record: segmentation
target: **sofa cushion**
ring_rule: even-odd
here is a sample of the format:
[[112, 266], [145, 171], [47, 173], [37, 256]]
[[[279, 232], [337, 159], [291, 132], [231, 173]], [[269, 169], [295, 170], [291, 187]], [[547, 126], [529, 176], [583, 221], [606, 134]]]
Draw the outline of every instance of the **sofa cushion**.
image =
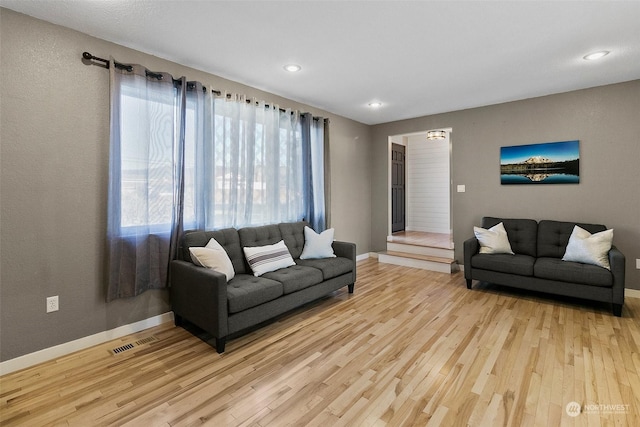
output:
[[280, 282], [263, 277], [256, 277], [252, 275], [244, 274], [237, 274], [227, 285], [227, 291], [228, 307], [229, 313], [236, 313], [259, 305], [277, 298], [283, 295], [283, 286]]
[[189, 231], [185, 232], [182, 243], [182, 260], [193, 262], [191, 257], [189, 248], [193, 246], [199, 247], [203, 247], [207, 245], [211, 238], [215, 239], [226, 251], [232, 263], [235, 274], [242, 274], [246, 272], [246, 263], [239, 237], [238, 231], [232, 227], [214, 231]]
[[473, 268], [481, 269], [505, 273], [526, 276], [532, 276], [534, 273], [534, 268], [535, 258], [528, 255], [514, 254], [516, 255], [504, 254], [476, 254], [471, 259], [471, 264]]
[[323, 275], [321, 271], [315, 268], [298, 265], [296, 265], [289, 267], [280, 269], [272, 272], [266, 273], [262, 276], [269, 279], [275, 280], [283, 284], [283, 294], [288, 294], [317, 284], [323, 282]]
[[307, 226], [304, 228], [305, 242], [303, 250], [299, 258], [302, 259], [315, 259], [332, 258], [336, 257], [332, 246], [335, 230], [332, 228], [326, 230], [320, 233], [316, 233], [314, 230]]
[[255, 276], [260, 276], [268, 272], [275, 271], [279, 269], [295, 265], [295, 263], [290, 254], [283, 240], [281, 240], [275, 244], [256, 247], [247, 247], [243, 248], [247, 261]]
[[353, 261], [347, 258], [341, 257], [335, 257], [337, 258], [314, 259], [309, 259], [303, 260], [299, 259], [295, 260], [298, 265], [306, 266], [315, 268], [321, 271], [323, 276], [324, 280], [330, 279], [352, 271], [353, 267]]
[[192, 260], [196, 265], [212, 269], [225, 274], [227, 281], [232, 280], [235, 274], [232, 263], [225, 249], [212, 237], [205, 247], [194, 247], [189, 248]]
[[613, 285], [613, 277], [610, 271], [604, 268], [598, 266], [573, 262], [564, 261], [554, 257], [543, 257], [537, 259], [534, 268], [534, 276], [539, 278], [593, 286], [610, 287]]
[[501, 253], [514, 254], [511, 248], [506, 231], [502, 222], [488, 229], [473, 226], [474, 234], [480, 245], [479, 253], [486, 254], [497, 254]]
[[605, 225], [593, 224], [585, 224], [570, 222], [566, 222], [547, 220], [541, 220], [538, 226], [538, 238], [537, 249], [538, 257], [543, 257], [562, 258], [566, 251], [566, 247], [575, 225], [577, 225], [591, 233], [596, 233], [606, 230]]
[[[248, 227], [242, 228], [237, 231], [240, 240], [241, 248], [248, 247], [255, 247], [269, 245], [276, 243], [283, 239], [278, 225], [274, 224], [275, 225], [268, 225], [253, 227]], [[246, 261], [246, 260], [243, 254], [243, 260], [246, 272], [251, 272], [251, 269]]]
[[482, 220], [482, 228], [488, 229], [502, 222], [507, 233], [511, 247], [514, 253], [535, 257], [537, 253], [536, 246], [538, 230], [538, 224], [535, 220], [527, 219], [504, 219], [492, 217], [484, 217]]
[[570, 261], [596, 265], [610, 270], [610, 266], [608, 254], [612, 247], [613, 235], [613, 230], [611, 229], [592, 234], [576, 225], [571, 235], [564, 255], [562, 261]]
[[308, 226], [308, 223], [304, 221], [289, 223], [282, 223], [278, 225], [281, 235], [291, 254], [294, 259], [300, 258], [305, 243], [304, 230], [305, 226]]

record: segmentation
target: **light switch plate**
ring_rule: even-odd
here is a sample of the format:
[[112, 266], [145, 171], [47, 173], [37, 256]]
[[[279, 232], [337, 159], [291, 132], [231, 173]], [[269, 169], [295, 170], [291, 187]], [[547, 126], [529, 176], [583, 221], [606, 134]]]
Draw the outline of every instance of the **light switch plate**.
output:
[[640, 269], [640, 259], [636, 259], [636, 269]]
[[462, 193], [464, 193], [466, 190], [466, 186], [464, 185], [457, 185], [457, 192]]

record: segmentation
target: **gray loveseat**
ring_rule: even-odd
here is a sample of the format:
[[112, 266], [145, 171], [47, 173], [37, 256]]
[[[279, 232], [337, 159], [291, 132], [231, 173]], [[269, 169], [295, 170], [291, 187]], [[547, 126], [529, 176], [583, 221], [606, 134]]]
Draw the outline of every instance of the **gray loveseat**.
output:
[[[183, 318], [214, 336], [217, 353], [224, 352], [227, 337], [273, 318], [292, 309], [326, 295], [344, 286], [348, 286], [349, 293], [353, 293], [356, 276], [356, 249], [353, 243], [334, 241], [332, 245], [336, 258], [299, 260], [304, 246], [304, 229], [306, 221], [237, 229], [231, 228], [214, 231], [193, 231], [185, 233], [179, 253], [180, 259], [171, 262], [171, 302], [176, 325], [181, 325]], [[245, 258], [243, 247], [256, 247], [274, 244], [283, 240], [297, 265], [284, 268], [255, 277]], [[215, 238], [230, 256], [236, 276], [227, 283], [226, 276], [218, 271], [194, 265], [191, 259], [189, 248], [195, 246], [205, 247], [211, 238]]]
[[525, 289], [566, 296], [611, 303], [614, 316], [621, 316], [622, 307], [624, 302], [625, 256], [613, 246], [609, 253], [610, 270], [594, 265], [563, 261], [563, 256], [575, 224], [593, 234], [607, 229], [604, 225], [575, 223], [544, 220], [539, 222], [529, 219], [504, 219], [484, 216], [481, 227], [487, 229], [501, 222], [503, 223], [514, 255], [506, 254], [479, 254], [479, 241], [474, 237], [464, 241], [464, 272], [468, 290], [472, 288], [472, 280], [476, 280]]

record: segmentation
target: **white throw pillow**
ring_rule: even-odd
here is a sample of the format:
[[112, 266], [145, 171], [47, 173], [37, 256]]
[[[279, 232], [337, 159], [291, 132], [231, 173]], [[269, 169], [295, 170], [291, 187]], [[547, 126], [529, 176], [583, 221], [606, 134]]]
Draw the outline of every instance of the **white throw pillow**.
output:
[[283, 240], [275, 244], [258, 247], [245, 247], [243, 248], [247, 261], [255, 276], [260, 276], [266, 273], [290, 266], [295, 265], [295, 263], [290, 253]]
[[600, 266], [610, 270], [610, 266], [608, 254], [612, 246], [613, 236], [613, 229], [609, 229], [604, 231], [592, 234], [586, 230], [576, 225], [573, 230], [568, 242], [566, 250], [562, 260], [565, 261], [570, 261]]
[[474, 226], [474, 233], [479, 242], [480, 246], [479, 253], [486, 254], [499, 254], [503, 253], [510, 254], [514, 254], [511, 248], [506, 231], [502, 222], [488, 229], [477, 227]]
[[235, 277], [235, 272], [231, 261], [225, 249], [212, 237], [205, 247], [190, 247], [191, 258], [196, 265], [212, 269], [221, 273], [225, 274], [228, 282]]
[[333, 250], [332, 245], [334, 238], [334, 229], [332, 228], [326, 230], [319, 234], [306, 225], [304, 229], [305, 242], [303, 250], [300, 256], [300, 259], [310, 259], [331, 258], [336, 256]]

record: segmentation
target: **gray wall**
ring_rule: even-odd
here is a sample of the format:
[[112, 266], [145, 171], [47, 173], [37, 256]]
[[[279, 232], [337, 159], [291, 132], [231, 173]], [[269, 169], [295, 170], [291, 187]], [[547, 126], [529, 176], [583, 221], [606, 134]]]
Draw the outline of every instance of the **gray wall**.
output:
[[[166, 71], [223, 90], [234, 91], [330, 118], [333, 205], [332, 216], [337, 239], [356, 242], [359, 254], [368, 252], [370, 245], [370, 127], [356, 122], [199, 71], [0, 8], [0, 166], [0, 360], [4, 361], [42, 349], [148, 318], [170, 310], [167, 291], [149, 291], [136, 298], [105, 303], [104, 274], [108, 153], [108, 71], [103, 68], [82, 64], [81, 55], [85, 50], [102, 57], [113, 55], [118, 61], [143, 64], [153, 70]], [[45, 314], [45, 297], [60, 295], [60, 312]]]
[[[640, 141], [640, 80], [525, 100], [377, 125], [373, 127], [372, 197], [372, 251], [384, 250], [387, 226], [387, 161], [388, 136], [439, 128], [452, 127], [452, 173], [453, 189], [459, 184], [466, 185], [466, 193], [452, 192], [453, 229], [456, 259], [463, 260], [463, 241], [473, 235], [472, 226], [480, 224], [481, 216], [517, 217], [599, 223], [614, 228], [614, 243], [627, 256], [626, 288], [640, 289], [640, 270], [635, 269], [635, 259], [640, 257]], [[501, 146], [519, 145], [576, 139], [580, 141], [580, 185], [502, 186], [499, 177], [499, 151]]]

